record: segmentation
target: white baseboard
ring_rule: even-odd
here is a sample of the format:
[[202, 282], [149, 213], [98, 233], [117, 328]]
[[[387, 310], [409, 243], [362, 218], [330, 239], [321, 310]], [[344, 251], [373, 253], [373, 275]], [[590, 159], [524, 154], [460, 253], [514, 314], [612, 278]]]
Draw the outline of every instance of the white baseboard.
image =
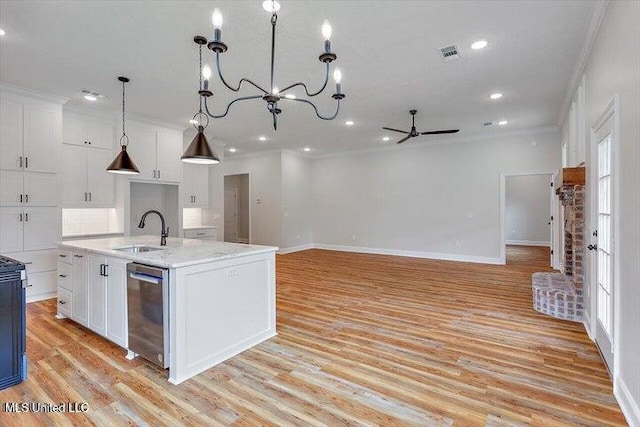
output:
[[618, 376], [614, 382], [614, 394], [630, 427], [640, 427], [640, 404], [634, 401], [632, 396], [628, 388], [620, 376]]
[[595, 338], [592, 334], [591, 325], [591, 314], [585, 311], [584, 315], [585, 317], [583, 324], [587, 333], [587, 334], [591, 340], [595, 342]]
[[250, 243], [248, 238], [236, 238], [236, 243], [248, 244]]
[[53, 298], [57, 298], [57, 291], [55, 292], [47, 293], [30, 296], [26, 298], [26, 303], [36, 302], [39, 301]]
[[506, 240], [505, 244], [509, 245], [528, 246], [537, 246], [550, 247], [550, 242], [548, 241], [541, 241], [519, 240]]
[[465, 262], [502, 265], [500, 258], [452, 254], [401, 250], [396, 249], [374, 248], [366, 247], [348, 246], [325, 244], [315, 244], [314, 248], [321, 249], [339, 251], [363, 253], [387, 255], [410, 257], [432, 259]]
[[301, 245], [288, 247], [279, 249], [276, 253], [282, 255], [296, 252], [310, 249], [314, 249], [316, 246], [313, 244], [304, 244], [306, 245]]

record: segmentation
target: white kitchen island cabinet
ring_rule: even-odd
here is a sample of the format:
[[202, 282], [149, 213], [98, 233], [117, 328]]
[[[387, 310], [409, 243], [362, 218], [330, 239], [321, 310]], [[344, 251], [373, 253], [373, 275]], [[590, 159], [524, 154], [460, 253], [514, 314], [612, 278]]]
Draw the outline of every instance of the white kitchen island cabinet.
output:
[[[169, 382], [178, 384], [243, 351], [276, 335], [275, 314], [275, 255], [276, 247], [236, 244], [202, 240], [169, 238], [166, 246], [160, 247], [158, 235], [72, 241], [61, 243], [59, 249], [78, 253], [82, 251], [89, 256], [89, 278], [92, 270], [92, 259], [99, 270], [99, 265], [108, 261], [108, 279], [104, 281], [106, 288], [89, 288], [89, 295], [102, 291], [107, 304], [94, 307], [89, 303], [89, 328], [92, 329], [92, 314], [98, 320], [95, 331], [127, 349], [126, 333], [128, 329], [126, 288], [122, 287], [126, 280], [126, 264], [132, 262], [167, 269], [169, 278], [168, 293], [168, 310]], [[157, 250], [139, 253], [120, 252], [116, 249], [134, 245], [150, 246]], [[66, 292], [60, 292], [63, 298], [75, 298]], [[118, 269], [111, 268], [117, 259]]]

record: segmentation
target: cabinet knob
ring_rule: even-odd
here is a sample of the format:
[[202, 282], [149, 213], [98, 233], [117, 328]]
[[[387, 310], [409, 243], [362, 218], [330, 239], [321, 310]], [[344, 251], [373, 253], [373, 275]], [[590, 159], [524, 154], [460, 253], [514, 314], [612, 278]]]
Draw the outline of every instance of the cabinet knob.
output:
[[59, 277], [64, 278], [68, 277], [66, 276], [68, 275], [60, 274]]
[[66, 301], [61, 300], [60, 302], [59, 300], [59, 304], [62, 305], [66, 304]]

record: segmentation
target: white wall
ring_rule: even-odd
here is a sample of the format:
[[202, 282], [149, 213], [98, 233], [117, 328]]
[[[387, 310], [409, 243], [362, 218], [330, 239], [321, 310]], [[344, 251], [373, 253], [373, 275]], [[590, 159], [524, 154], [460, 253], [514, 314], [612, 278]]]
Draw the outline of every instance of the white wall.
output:
[[[251, 198], [250, 202], [251, 232], [251, 243], [269, 245], [280, 246], [281, 236], [281, 223], [280, 219], [282, 206], [281, 195], [281, 155], [279, 151], [268, 153], [244, 156], [235, 158], [231, 157], [226, 158], [222, 164], [223, 175], [231, 175], [248, 173], [250, 177]], [[223, 180], [217, 177], [216, 181], [220, 179], [218, 185], [223, 192]], [[225, 232], [219, 228], [219, 234]], [[256, 202], [259, 198], [260, 203]]]
[[347, 153], [321, 158], [313, 162], [314, 222], [314, 239], [316, 244], [372, 248], [410, 252], [417, 255], [500, 263], [501, 248], [500, 193], [500, 173], [551, 172], [559, 168], [560, 133], [556, 130], [539, 132], [447, 143], [416, 142], [377, 151]]
[[542, 175], [519, 175], [506, 177], [506, 197], [505, 210], [506, 236], [507, 244], [519, 244], [550, 245], [550, 228], [549, 224], [551, 215], [550, 190], [551, 175]]
[[237, 239], [246, 243], [249, 239], [250, 225], [249, 227], [250, 215], [249, 208], [250, 204], [249, 183], [249, 174], [241, 174], [239, 175], [228, 175], [224, 177], [224, 183], [225, 189], [232, 189], [236, 190], [237, 200]]
[[[640, 200], [640, 1], [611, 1], [608, 6], [585, 67], [586, 116], [585, 133], [588, 137], [591, 129], [617, 93], [620, 97], [620, 123], [618, 159], [618, 179], [620, 199], [617, 207], [620, 231], [616, 251], [619, 262], [619, 273], [617, 287], [619, 306], [618, 312], [620, 317], [616, 346], [620, 363], [613, 369], [617, 374], [614, 381], [616, 395], [631, 424], [640, 425], [640, 309]], [[588, 162], [591, 156], [589, 140], [586, 146]], [[587, 198], [591, 200], [590, 188], [587, 186]], [[587, 174], [591, 173], [592, 168], [587, 167]], [[564, 127], [570, 126], [566, 121]]]
[[311, 203], [312, 199], [311, 186], [311, 160], [294, 152], [281, 151], [282, 181], [282, 232], [281, 245], [283, 249], [305, 246], [313, 243], [313, 216]]

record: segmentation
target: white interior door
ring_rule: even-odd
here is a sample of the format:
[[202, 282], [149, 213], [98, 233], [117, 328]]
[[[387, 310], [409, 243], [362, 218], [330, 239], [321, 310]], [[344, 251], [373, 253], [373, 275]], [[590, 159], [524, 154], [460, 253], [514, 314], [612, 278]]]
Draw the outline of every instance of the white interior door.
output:
[[236, 189], [225, 189], [224, 196], [225, 194], [224, 203], [224, 233], [225, 237], [223, 241], [237, 243], [237, 193]]
[[588, 246], [596, 254], [592, 258], [595, 271], [592, 271], [592, 278], [595, 282], [596, 317], [595, 336], [596, 342], [610, 370], [613, 371], [614, 327], [615, 310], [614, 297], [614, 254], [615, 256], [613, 233], [613, 202], [614, 198], [612, 180], [613, 165], [612, 161], [613, 129], [613, 115], [595, 132], [594, 168], [595, 172], [594, 223], [596, 227], [593, 231], [595, 243]]

